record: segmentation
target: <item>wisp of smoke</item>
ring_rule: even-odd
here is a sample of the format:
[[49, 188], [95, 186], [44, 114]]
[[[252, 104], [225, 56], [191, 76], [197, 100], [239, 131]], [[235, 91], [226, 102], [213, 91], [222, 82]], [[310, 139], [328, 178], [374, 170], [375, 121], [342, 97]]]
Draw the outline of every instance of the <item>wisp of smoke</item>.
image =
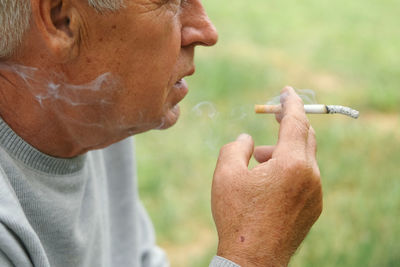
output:
[[[304, 104], [317, 104], [316, 95], [316, 94], [313, 90], [309, 89], [295, 89], [296, 92], [302, 100], [303, 100]], [[280, 104], [280, 99], [283, 97], [285, 97], [285, 94], [281, 95], [283, 94], [272, 97], [269, 101], [266, 102], [267, 105], [271, 105]]]

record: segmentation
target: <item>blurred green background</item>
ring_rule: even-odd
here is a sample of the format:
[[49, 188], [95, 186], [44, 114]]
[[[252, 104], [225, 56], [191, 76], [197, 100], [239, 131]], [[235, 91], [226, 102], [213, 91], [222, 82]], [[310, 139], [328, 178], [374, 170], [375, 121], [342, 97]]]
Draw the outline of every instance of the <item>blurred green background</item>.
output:
[[339, 115], [309, 115], [310, 120], [317, 133], [318, 153], [324, 192], [324, 211], [307, 238], [291, 261], [290, 266], [400, 266], [400, 55], [400, 0], [340, 0], [334, 1], [314, 0], [292, 1], [285, 0], [217, 1], [205, 0], [204, 4], [220, 35], [218, 46], [211, 48], [198, 48], [196, 57], [197, 69], [195, 76], [189, 78], [190, 92], [181, 105], [182, 116], [177, 125], [166, 131], [153, 131], [136, 137], [140, 193], [156, 227], [158, 242], [169, 254], [172, 266], [207, 266], [215, 251], [217, 239], [210, 210], [210, 190], [213, 172], [220, 146], [233, 140], [244, 131], [254, 136], [256, 145], [276, 143], [278, 126], [272, 115], [255, 115], [252, 110], [254, 103], [264, 103], [278, 94], [283, 86], [290, 85], [299, 89], [314, 89], [319, 103], [347, 105], [360, 110], [360, 118], [355, 120]]

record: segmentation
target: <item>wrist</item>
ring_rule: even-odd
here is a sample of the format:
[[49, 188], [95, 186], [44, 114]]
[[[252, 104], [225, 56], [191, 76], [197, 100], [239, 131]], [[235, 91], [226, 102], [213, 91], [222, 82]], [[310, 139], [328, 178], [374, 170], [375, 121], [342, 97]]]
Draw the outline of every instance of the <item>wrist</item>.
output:
[[241, 266], [250, 267], [282, 267], [287, 266], [290, 259], [290, 257], [283, 257], [277, 254], [272, 253], [272, 251], [265, 247], [261, 247], [239, 246], [225, 246], [222, 244], [218, 245], [217, 255], [224, 258], [236, 263]]

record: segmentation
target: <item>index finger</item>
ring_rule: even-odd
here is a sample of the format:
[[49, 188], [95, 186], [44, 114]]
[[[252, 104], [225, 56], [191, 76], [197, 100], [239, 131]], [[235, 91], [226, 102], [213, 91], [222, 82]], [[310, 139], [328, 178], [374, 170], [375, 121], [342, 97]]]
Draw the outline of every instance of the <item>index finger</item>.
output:
[[280, 119], [280, 127], [278, 141], [276, 149], [274, 155], [286, 154], [290, 151], [306, 151], [308, 136], [310, 125], [307, 117], [305, 113], [303, 101], [301, 99], [296, 93], [293, 88], [289, 87], [285, 87], [282, 92], [281, 97], [282, 111]]

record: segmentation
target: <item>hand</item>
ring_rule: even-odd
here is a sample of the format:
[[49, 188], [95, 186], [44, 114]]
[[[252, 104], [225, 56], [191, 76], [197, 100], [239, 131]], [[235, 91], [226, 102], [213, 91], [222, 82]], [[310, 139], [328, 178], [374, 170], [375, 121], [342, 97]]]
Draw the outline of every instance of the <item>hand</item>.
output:
[[[214, 175], [212, 190], [212, 212], [219, 236], [218, 255], [231, 260], [242, 266], [286, 266], [294, 253], [322, 211], [322, 193], [319, 169], [316, 160], [316, 145], [315, 134], [305, 114], [302, 100], [298, 97], [292, 88], [286, 87], [283, 91], [282, 103], [283, 107], [282, 114], [276, 116], [280, 125], [279, 138], [276, 146], [269, 146], [257, 147], [254, 151], [254, 143], [251, 136], [244, 134], [240, 135], [237, 140], [224, 146], [221, 150]], [[248, 164], [253, 153], [260, 164], [249, 171]]]

